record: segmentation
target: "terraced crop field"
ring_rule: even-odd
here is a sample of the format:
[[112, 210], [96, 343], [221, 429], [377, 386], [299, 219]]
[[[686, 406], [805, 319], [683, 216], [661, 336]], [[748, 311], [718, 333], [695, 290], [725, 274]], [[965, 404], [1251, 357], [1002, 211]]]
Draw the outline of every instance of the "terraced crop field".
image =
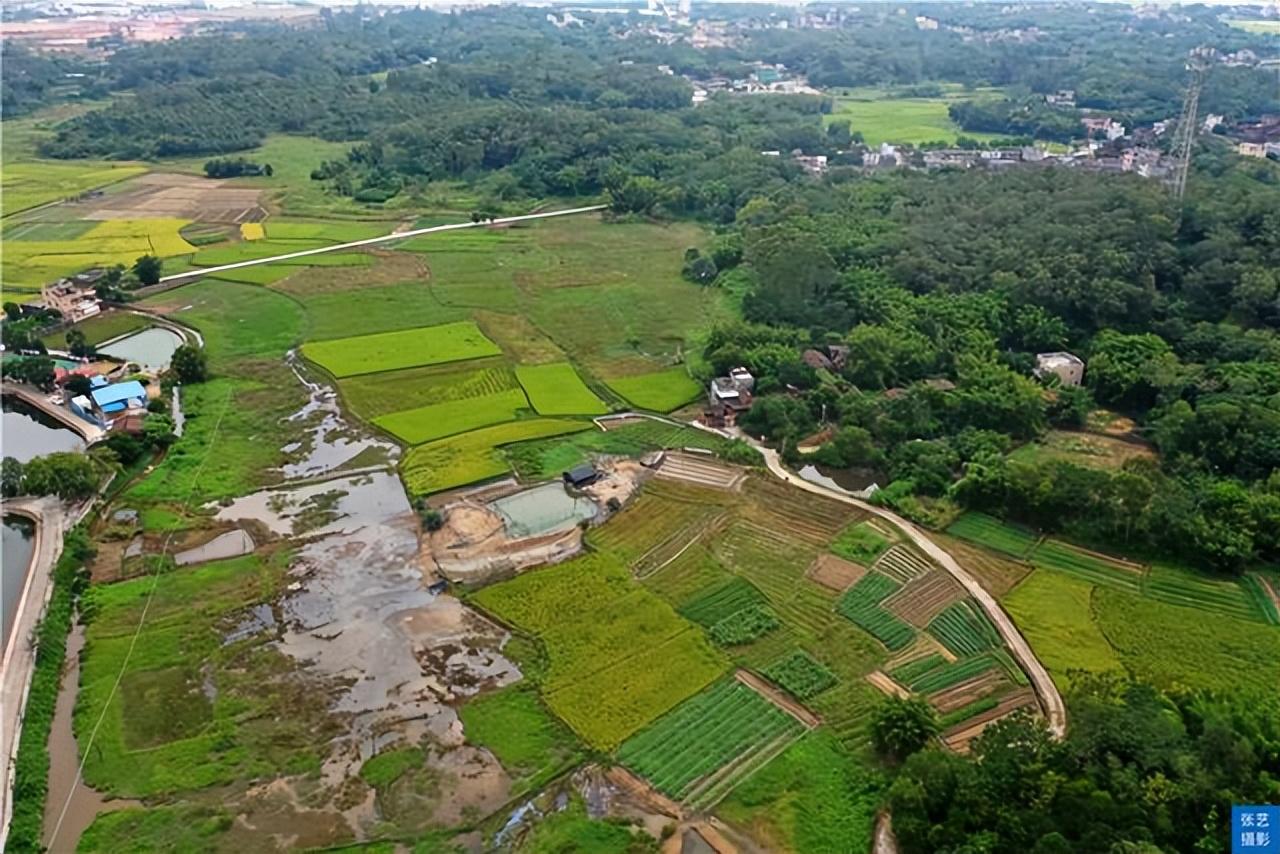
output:
[[884, 608], [915, 627], [922, 628], [952, 604], [963, 597], [964, 593], [957, 582], [946, 572], [941, 570], [932, 570], [924, 575], [915, 577], [882, 603]]
[[941, 691], [990, 671], [1003, 668], [1000, 658], [995, 653], [986, 653], [949, 663], [944, 661], [925, 672], [916, 675], [903, 683], [915, 693], [930, 694]]
[[1055, 571], [1064, 572], [1092, 583], [1132, 592], [1141, 592], [1143, 577], [1140, 568], [1110, 560], [1101, 555], [1079, 549], [1057, 540], [1047, 539], [1032, 551], [1029, 558], [1033, 565]]
[[914, 639], [915, 633], [909, 626], [887, 611], [880, 607], [880, 603], [901, 587], [896, 581], [873, 571], [863, 577], [840, 598], [836, 607], [837, 612], [878, 639], [890, 650], [902, 649]]
[[742, 578], [733, 577], [728, 580], [706, 591], [677, 609], [681, 615], [708, 628], [737, 612], [746, 608], [765, 604], [768, 600], [758, 589]]
[[877, 528], [865, 521], [853, 525], [840, 532], [829, 548], [833, 553], [847, 560], [869, 567], [890, 547], [892, 541]]
[[338, 378], [499, 355], [501, 350], [484, 336], [473, 322], [459, 322], [399, 331], [305, 343], [302, 348], [302, 353]]
[[673, 544], [677, 550], [688, 543], [711, 523], [722, 511], [721, 505], [705, 499], [697, 488], [650, 483], [638, 499], [611, 520], [610, 524], [590, 530], [587, 541], [597, 549], [611, 553], [628, 565], [640, 561], [651, 552], [662, 551], [665, 544]]
[[826, 667], [803, 650], [796, 651], [766, 667], [762, 672], [770, 680], [799, 700], [806, 700], [823, 692], [835, 685], [837, 680], [834, 674]]
[[443, 402], [385, 415], [374, 419], [374, 424], [406, 444], [413, 445], [516, 419], [520, 413], [528, 408], [528, 402], [522, 389], [511, 389], [493, 394]]
[[637, 456], [659, 449], [694, 447], [719, 452], [729, 447], [729, 440], [694, 428], [678, 426], [646, 419], [624, 422], [605, 422], [607, 429], [581, 433], [569, 441], [533, 442], [510, 449], [508, 455], [521, 477], [533, 480], [552, 477], [586, 460], [592, 454], [609, 454]]
[[1001, 641], [994, 627], [976, 605], [969, 600], [964, 600], [953, 603], [928, 624], [928, 632], [952, 652], [958, 656], [973, 654], [1000, 646]]
[[874, 565], [874, 569], [892, 578], [900, 583], [906, 583], [923, 576], [936, 569], [930, 561], [906, 545], [898, 544], [887, 550]]
[[549, 663], [541, 687], [549, 707], [594, 748], [609, 750], [678, 703], [702, 689], [727, 669], [727, 659], [709, 644], [701, 630], [675, 613], [666, 603], [636, 583], [624, 567], [609, 555], [592, 554], [482, 589], [473, 597], [476, 603], [509, 624], [542, 640]]
[[792, 539], [824, 548], [836, 535], [863, 515], [857, 508], [840, 501], [800, 490], [772, 478], [753, 477], [744, 482], [743, 493], [751, 500], [751, 518], [765, 527], [783, 532]]
[[516, 375], [535, 410], [541, 415], [597, 415], [606, 413], [608, 409], [602, 401], [593, 394], [570, 363], [565, 362], [537, 365], [523, 365], [516, 368]]
[[1010, 524], [985, 514], [974, 512], [966, 512], [946, 529], [947, 533], [992, 549], [1020, 558], [1025, 557], [1035, 545], [1039, 538], [1032, 532], [1022, 527]]
[[790, 536], [791, 532], [782, 529], [762, 527], [749, 520], [737, 520], [716, 536], [712, 546], [713, 552], [726, 568], [748, 580], [768, 598], [771, 606], [792, 628], [810, 637], [819, 637], [832, 618], [833, 593], [803, 577], [816, 552]]
[[684, 367], [676, 367], [667, 370], [606, 380], [607, 386], [639, 409], [665, 413], [673, 411], [699, 396], [702, 390], [700, 386], [690, 378]]
[[702, 809], [712, 806], [746, 776], [769, 761], [806, 730], [800, 722], [736, 679], [724, 679], [688, 700], [620, 746], [618, 760], [648, 779], [660, 791]]
[[342, 379], [338, 383], [342, 396], [353, 411], [370, 420], [384, 415], [430, 405], [493, 395], [519, 388], [514, 371], [499, 359], [488, 359], [469, 362], [427, 366]]
[[1143, 593], [1150, 598], [1170, 604], [1196, 608], [1209, 612], [1241, 619], [1272, 623], [1270, 612], [1265, 608], [1265, 592], [1256, 587], [1247, 588], [1239, 582], [1213, 577], [1205, 573], [1166, 564], [1156, 563], [1151, 566], [1143, 584]]
[[408, 490], [415, 495], [424, 495], [474, 483], [509, 474], [512, 469], [497, 449], [506, 444], [567, 434], [590, 429], [592, 425], [581, 421], [546, 419], [530, 419], [495, 425], [411, 448], [401, 460], [400, 472]]

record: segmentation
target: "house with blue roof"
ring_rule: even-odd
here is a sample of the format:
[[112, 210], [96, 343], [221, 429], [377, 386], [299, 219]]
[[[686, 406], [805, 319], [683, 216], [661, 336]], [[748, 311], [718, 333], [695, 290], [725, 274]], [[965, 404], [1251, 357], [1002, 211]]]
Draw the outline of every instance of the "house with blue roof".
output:
[[107, 385], [91, 390], [90, 395], [94, 411], [104, 417], [113, 416], [124, 412], [131, 408], [145, 408], [147, 401], [146, 389], [139, 381], [133, 380]]

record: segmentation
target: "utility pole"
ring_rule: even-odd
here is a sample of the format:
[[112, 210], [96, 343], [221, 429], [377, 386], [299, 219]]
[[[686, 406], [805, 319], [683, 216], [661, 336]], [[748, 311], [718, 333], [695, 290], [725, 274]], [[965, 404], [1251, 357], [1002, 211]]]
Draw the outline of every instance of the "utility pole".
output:
[[1203, 86], [1215, 54], [1212, 47], [1200, 47], [1191, 51], [1186, 67], [1190, 77], [1171, 150], [1174, 163], [1171, 187], [1175, 198], [1180, 202], [1184, 198], [1192, 151], [1199, 132], [1198, 104]]

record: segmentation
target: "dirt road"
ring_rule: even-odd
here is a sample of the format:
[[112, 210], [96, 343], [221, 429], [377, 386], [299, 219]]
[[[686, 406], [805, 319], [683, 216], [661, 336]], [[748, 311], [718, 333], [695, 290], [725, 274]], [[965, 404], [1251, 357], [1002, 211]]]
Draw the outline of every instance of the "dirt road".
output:
[[783, 466], [775, 450], [759, 447], [770, 472], [779, 478], [802, 489], [850, 504], [892, 523], [904, 532], [918, 548], [950, 573], [980, 605], [993, 623], [1020, 666], [1028, 676], [1053, 734], [1060, 739], [1066, 733], [1066, 712], [1064, 702], [1054, 683], [1026, 640], [1000, 605], [955, 559], [910, 522], [887, 510], [807, 481], [793, 474]]

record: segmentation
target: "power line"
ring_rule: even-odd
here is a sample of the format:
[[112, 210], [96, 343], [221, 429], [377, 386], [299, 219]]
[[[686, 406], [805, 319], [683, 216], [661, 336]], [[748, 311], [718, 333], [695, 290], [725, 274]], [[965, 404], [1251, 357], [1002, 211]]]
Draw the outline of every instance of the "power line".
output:
[[[161, 560], [157, 560], [141, 614], [125, 655], [100, 714], [93, 727], [85, 744], [75, 777], [60, 812], [49, 841], [49, 850], [56, 850], [55, 843], [77, 787], [81, 784], [83, 771], [95, 739], [122, 681], [146, 620], [161, 573], [161, 566], [181, 522], [177, 520], [168, 531], [160, 553]], [[184, 511], [189, 509], [205, 465], [211, 455], [223, 419], [230, 405], [232, 389], [228, 389], [225, 402], [210, 435], [208, 446], [195, 472], [187, 498], [183, 502]]]

